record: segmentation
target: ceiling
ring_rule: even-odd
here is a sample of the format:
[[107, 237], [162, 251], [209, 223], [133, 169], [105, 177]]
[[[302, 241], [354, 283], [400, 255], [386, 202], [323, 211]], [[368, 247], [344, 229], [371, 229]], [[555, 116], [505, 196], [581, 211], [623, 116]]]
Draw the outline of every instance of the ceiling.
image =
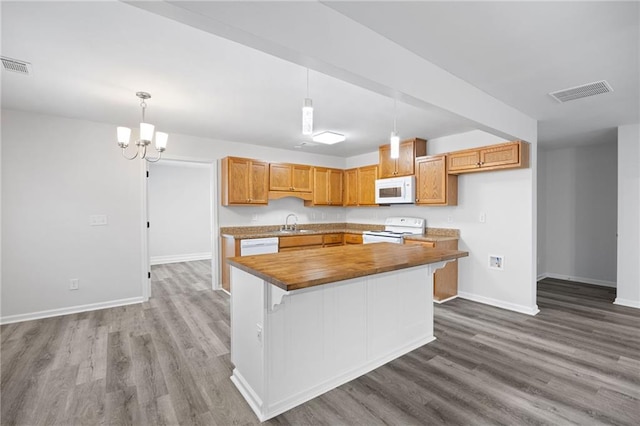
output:
[[[121, 2], [2, 2], [2, 55], [31, 62], [34, 69], [29, 76], [2, 71], [2, 107], [135, 127], [140, 115], [135, 91], [150, 91], [148, 120], [169, 134], [183, 134], [290, 149], [308, 139], [301, 136], [301, 106], [306, 93], [306, 67]], [[615, 126], [639, 121], [638, 4], [545, 3], [327, 2], [323, 5], [351, 18], [353, 25], [363, 25], [468, 82], [505, 103], [539, 120], [539, 141], [546, 148], [615, 140]], [[393, 126], [394, 102], [389, 97], [312, 70], [309, 85], [315, 111], [314, 131], [330, 130], [346, 134], [347, 142], [331, 146], [304, 146], [305, 151], [345, 157], [372, 151], [387, 141]], [[415, 106], [398, 101], [397, 118], [400, 136], [432, 138], [473, 130], [478, 124], [434, 106]], [[547, 92], [607, 78], [615, 92], [560, 105], [552, 100]], [[251, 14], [251, 3], [217, 3], [217, 7], [242, 7]], [[168, 143], [180, 143], [173, 136]]]

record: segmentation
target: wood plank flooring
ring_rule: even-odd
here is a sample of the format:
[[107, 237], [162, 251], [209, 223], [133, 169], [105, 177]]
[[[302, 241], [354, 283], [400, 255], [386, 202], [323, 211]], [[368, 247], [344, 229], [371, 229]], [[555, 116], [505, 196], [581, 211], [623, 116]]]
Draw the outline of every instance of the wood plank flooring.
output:
[[[538, 284], [539, 315], [531, 317], [459, 299], [435, 306], [436, 340], [394, 361], [269, 421], [268, 424], [391, 425], [576, 424], [637, 424], [640, 417], [640, 311], [611, 304], [616, 290], [549, 279]], [[259, 424], [255, 416], [229, 379], [232, 367], [229, 358], [229, 301], [226, 293], [207, 290], [210, 281], [208, 261], [157, 266], [153, 268], [153, 296], [148, 303], [7, 325], [1, 328], [1, 425], [192, 425]]]

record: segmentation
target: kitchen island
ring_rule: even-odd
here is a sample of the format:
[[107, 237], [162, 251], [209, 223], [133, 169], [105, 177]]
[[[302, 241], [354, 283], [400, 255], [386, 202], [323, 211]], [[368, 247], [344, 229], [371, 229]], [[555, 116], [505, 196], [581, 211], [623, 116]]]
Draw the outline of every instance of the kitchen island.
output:
[[264, 421], [372, 370], [435, 339], [433, 333], [433, 273], [450, 261], [467, 256], [466, 252], [428, 248], [417, 245], [379, 244], [344, 246], [232, 258], [228, 259], [231, 269], [231, 360], [235, 367], [231, 378], [260, 420]]

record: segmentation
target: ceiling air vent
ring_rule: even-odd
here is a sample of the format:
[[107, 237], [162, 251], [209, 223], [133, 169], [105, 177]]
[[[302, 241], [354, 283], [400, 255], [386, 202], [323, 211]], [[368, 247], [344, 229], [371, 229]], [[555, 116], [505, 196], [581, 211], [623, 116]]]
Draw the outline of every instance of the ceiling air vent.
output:
[[561, 90], [549, 93], [549, 95], [559, 102], [562, 103], [578, 99], [601, 94], [606, 93], [613, 92], [612, 88], [606, 80], [594, 82], [571, 88]]
[[3, 69], [9, 71], [27, 75], [30, 74], [31, 68], [31, 64], [27, 62], [14, 59], [6, 57], [0, 57], [2, 62]]

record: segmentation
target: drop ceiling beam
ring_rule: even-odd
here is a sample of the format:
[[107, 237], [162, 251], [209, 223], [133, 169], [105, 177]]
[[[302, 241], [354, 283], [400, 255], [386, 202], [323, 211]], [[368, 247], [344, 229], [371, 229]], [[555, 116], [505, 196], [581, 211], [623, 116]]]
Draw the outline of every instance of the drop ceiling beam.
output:
[[537, 142], [537, 121], [500, 101], [375, 32], [319, 2], [155, 2], [125, 2], [148, 11], [253, 48], [386, 96], [393, 97], [419, 108], [434, 106], [474, 122], [478, 128], [508, 139], [521, 139], [531, 142]]

